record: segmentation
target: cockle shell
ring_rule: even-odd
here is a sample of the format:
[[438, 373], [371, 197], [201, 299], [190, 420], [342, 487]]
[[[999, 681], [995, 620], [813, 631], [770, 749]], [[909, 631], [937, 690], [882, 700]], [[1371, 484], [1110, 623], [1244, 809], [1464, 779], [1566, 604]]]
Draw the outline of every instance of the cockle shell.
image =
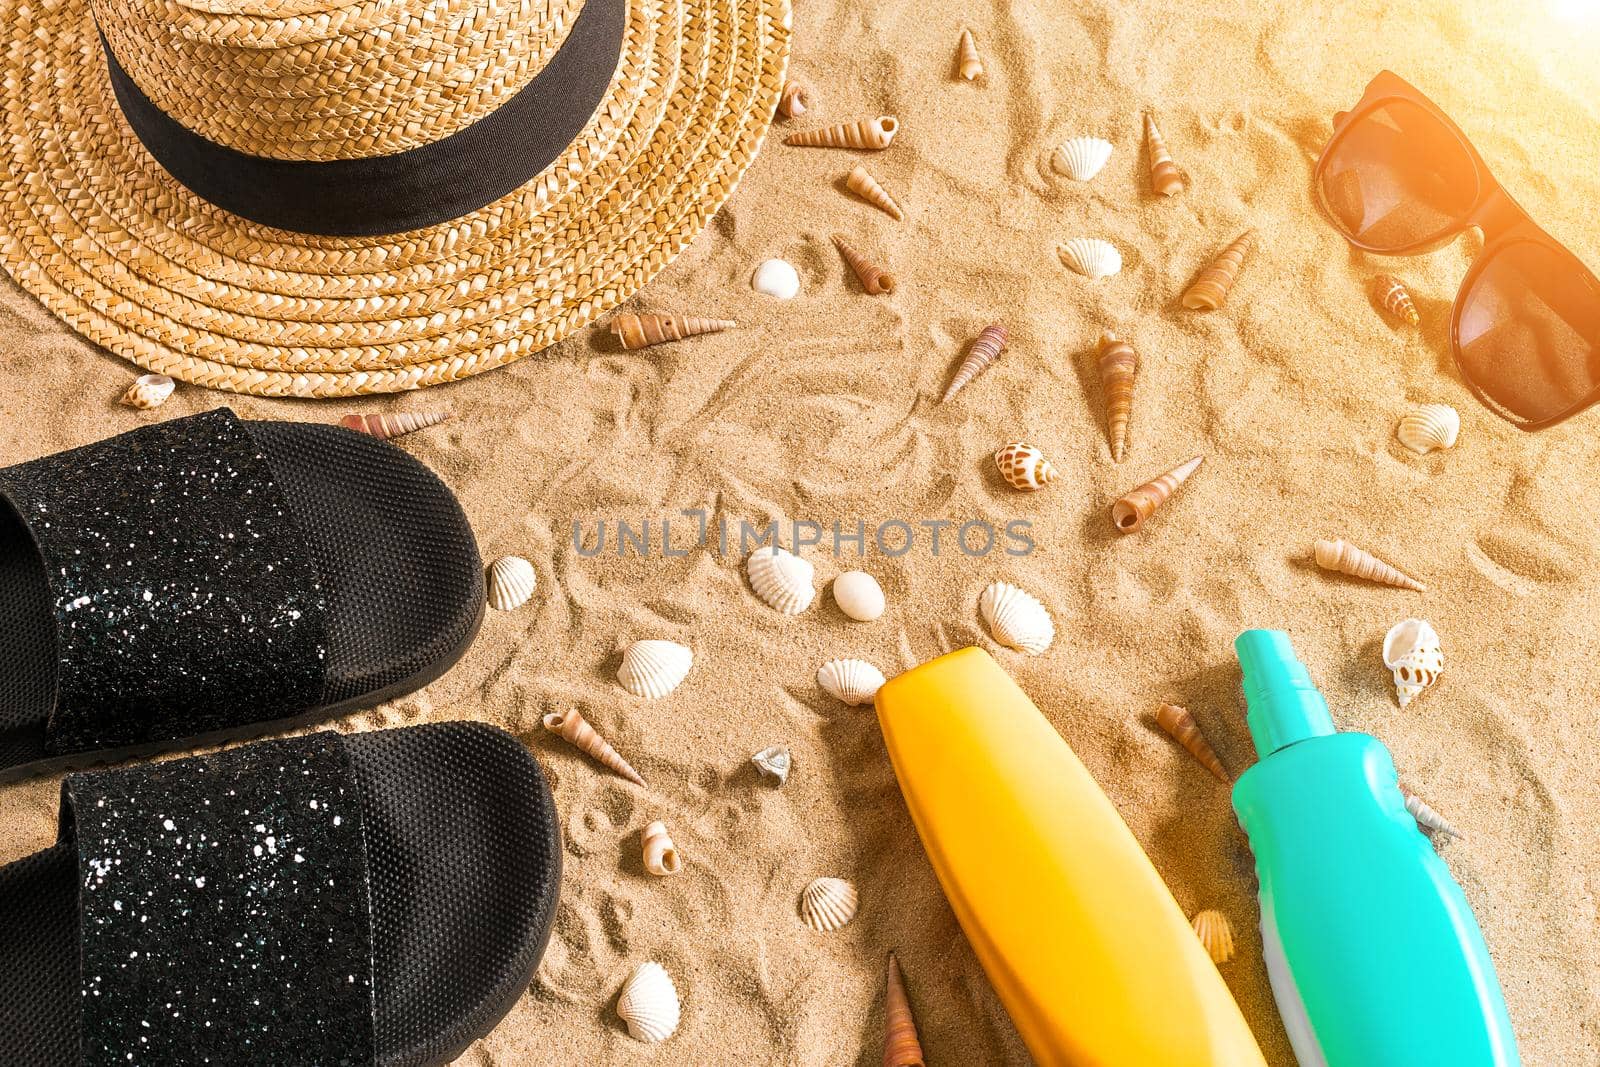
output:
[[991, 365], [1005, 350], [1009, 341], [1009, 333], [1003, 326], [991, 325], [984, 328], [972, 343], [946, 389], [940, 402], [948, 402], [952, 397]]
[[1038, 448], [1024, 442], [1014, 442], [1004, 446], [995, 453], [994, 459], [1001, 475], [1010, 485], [1021, 491], [1036, 491], [1043, 488], [1058, 476], [1058, 472]]
[[791, 118], [797, 117], [805, 113], [812, 104], [810, 87], [794, 79], [786, 83], [779, 101], [778, 110], [784, 117]]
[[1425, 591], [1424, 585], [1381, 559], [1343, 540], [1317, 540], [1314, 546], [1314, 558], [1319, 567], [1366, 580], [1414, 591]]
[[1430, 403], [1415, 408], [1401, 419], [1397, 427], [1396, 436], [1407, 448], [1421, 456], [1435, 450], [1449, 449], [1456, 443], [1460, 429], [1460, 417], [1456, 409], [1446, 404]]
[[829, 660], [817, 672], [817, 683], [825, 691], [837, 699], [851, 706], [859, 706], [871, 702], [879, 688], [885, 683], [885, 677], [875, 666], [863, 660], [851, 658]]
[[1041, 654], [1049, 648], [1055, 635], [1055, 627], [1048, 611], [1038, 599], [1020, 588], [1005, 582], [994, 582], [985, 589], [980, 598], [980, 610], [995, 641], [1007, 647], [1034, 655]]
[[1148, 112], [1145, 116], [1145, 130], [1152, 186], [1157, 193], [1170, 197], [1184, 190], [1185, 184], [1182, 174], [1173, 162], [1162, 136], [1152, 116]]
[[1375, 276], [1373, 280], [1374, 291], [1380, 304], [1388, 314], [1398, 321], [1414, 326], [1419, 324], [1420, 316], [1413, 300], [1403, 283], [1392, 275], [1386, 273]]
[[1182, 298], [1183, 307], [1192, 310], [1217, 310], [1224, 305], [1244, 260], [1254, 245], [1257, 231], [1250, 229], [1237, 238], [1201, 271]]
[[960, 75], [964, 80], [972, 81], [984, 74], [984, 67], [978, 54], [974, 38], [970, 30], [963, 28], [958, 44], [958, 67]]
[[619, 775], [639, 785], [644, 785], [644, 780], [619, 753], [586, 722], [581, 714], [575, 710], [544, 715], [542, 722], [545, 728], [561, 737]]
[[1405, 797], [1405, 810], [1412, 815], [1420, 827], [1455, 838], [1460, 838], [1464, 836], [1461, 832], [1435, 810], [1416, 795], [1408, 793]]
[[1058, 255], [1063, 264], [1080, 275], [1097, 280], [1118, 274], [1122, 267], [1122, 257], [1116, 248], [1108, 242], [1100, 239], [1079, 237], [1069, 239], [1058, 247]]
[[1126, 452], [1135, 381], [1139, 365], [1138, 355], [1129, 343], [1108, 332], [1101, 335], [1098, 346], [1097, 361], [1102, 383], [1106, 413], [1108, 438], [1114, 462], [1122, 462]]
[[694, 336], [718, 332], [736, 327], [734, 320], [692, 316], [624, 313], [617, 315], [610, 321], [609, 329], [624, 349], [630, 351], [661, 343], [680, 340]]
[[751, 553], [746, 562], [746, 573], [753, 590], [768, 605], [786, 615], [797, 615], [805, 611], [812, 603], [815, 593], [813, 583], [815, 568], [810, 562], [776, 545], [759, 547]]
[[668, 640], [651, 639], [633, 642], [625, 651], [618, 672], [619, 683], [633, 695], [651, 699], [659, 699], [671, 693], [683, 682], [692, 667], [693, 653], [688, 647]]
[[842, 612], [853, 620], [867, 622], [874, 621], [883, 615], [886, 605], [886, 600], [881, 587], [873, 576], [863, 571], [853, 570], [842, 573], [834, 579], [831, 589], [834, 600]]
[[1408, 618], [1395, 625], [1385, 637], [1382, 648], [1383, 662], [1392, 671], [1400, 707], [1407, 707], [1438, 679], [1443, 670], [1444, 660], [1439, 636], [1426, 620]]
[[1203, 457], [1196, 456], [1165, 474], [1136, 488], [1118, 500], [1112, 507], [1112, 519], [1119, 532], [1129, 534], [1138, 531], [1149, 517], [1201, 464]]
[[840, 235], [833, 235], [833, 241], [868, 294], [875, 295], [894, 292], [896, 282], [892, 274], [873, 263], [864, 255], [852, 247]]
[[171, 377], [160, 374], [147, 374], [138, 376], [121, 397], [121, 403], [137, 409], [146, 410], [158, 407], [170, 397], [175, 388], [175, 382]]
[[898, 120], [893, 116], [881, 116], [876, 118], [844, 123], [790, 134], [785, 139], [785, 145], [802, 146], [881, 150], [888, 147], [898, 131]]
[[1235, 954], [1234, 933], [1230, 923], [1224, 914], [1214, 909], [1206, 909], [1195, 914], [1190, 922], [1212, 961], [1219, 964], [1228, 962]]
[[900, 206], [878, 181], [862, 165], [856, 165], [846, 177], [846, 187], [864, 200], [888, 214], [897, 221], [903, 221], [904, 214]]
[[1192, 755], [1219, 780], [1225, 783], [1231, 783], [1232, 777], [1204, 735], [1192, 714], [1185, 707], [1163, 703], [1157, 710], [1156, 719], [1158, 725]]
[[660, 964], [652, 961], [640, 965], [623, 986], [616, 1007], [617, 1013], [624, 1021], [631, 1036], [640, 1041], [653, 1044], [665, 1041], [675, 1032], [680, 1022], [681, 1008], [679, 997], [671, 977]]
[[885, 1037], [882, 1061], [884, 1067], [925, 1067], [925, 1061], [900, 966], [894, 952], [889, 952], [886, 966], [885, 1023]]
[[782, 746], [770, 746], [753, 755], [751, 761], [762, 775], [776, 780], [780, 786], [785, 784], [792, 768], [792, 757], [789, 750]]
[[343, 417], [340, 424], [345, 428], [381, 439], [387, 440], [440, 424], [451, 418], [448, 411], [422, 411], [418, 412], [401, 412], [390, 414], [350, 414]]
[[650, 874], [658, 876], [669, 876], [679, 873], [682, 867], [681, 858], [663, 822], [657, 820], [649, 823], [642, 834], [643, 861], [644, 867]]
[[1051, 157], [1051, 167], [1057, 172], [1075, 181], [1088, 182], [1100, 173], [1113, 153], [1114, 147], [1110, 142], [1100, 138], [1084, 136], [1070, 139], [1055, 149]]
[[503, 556], [494, 560], [487, 569], [486, 580], [487, 601], [489, 606], [499, 611], [509, 611], [520, 607], [530, 599], [536, 587], [537, 577], [533, 566], [525, 559], [515, 556]]
[[822, 877], [814, 880], [806, 886], [801, 896], [799, 908], [802, 919], [806, 925], [819, 932], [830, 932], [838, 930], [849, 923], [855, 915], [858, 907], [858, 895], [855, 885], [843, 879], [830, 877]]
[[751, 285], [755, 291], [784, 301], [797, 296], [801, 287], [798, 273], [794, 266], [783, 259], [773, 258], [761, 263], [752, 276]]

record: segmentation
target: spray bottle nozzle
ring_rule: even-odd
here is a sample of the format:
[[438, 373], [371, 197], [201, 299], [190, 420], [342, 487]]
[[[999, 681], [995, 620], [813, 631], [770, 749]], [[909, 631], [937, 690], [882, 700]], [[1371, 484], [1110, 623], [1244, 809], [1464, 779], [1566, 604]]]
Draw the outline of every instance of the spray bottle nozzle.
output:
[[1240, 634], [1234, 643], [1243, 673], [1248, 725], [1259, 756], [1263, 758], [1278, 750], [1307, 738], [1332, 734], [1335, 730], [1326, 702], [1297, 658], [1286, 633], [1274, 630], [1249, 630]]

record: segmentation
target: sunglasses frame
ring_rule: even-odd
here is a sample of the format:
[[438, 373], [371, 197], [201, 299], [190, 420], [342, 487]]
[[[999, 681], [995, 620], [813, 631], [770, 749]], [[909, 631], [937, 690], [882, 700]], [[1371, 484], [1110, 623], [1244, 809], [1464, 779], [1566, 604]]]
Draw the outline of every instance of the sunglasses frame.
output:
[[[1462, 379], [1481, 403], [1521, 430], [1532, 432], [1558, 424], [1600, 400], [1600, 383], [1572, 406], [1554, 415], [1535, 420], [1516, 415], [1482, 389], [1462, 364], [1460, 332], [1463, 301], [1496, 255], [1515, 244], [1525, 242], [1539, 245], [1568, 259], [1600, 303], [1600, 280], [1570, 249], [1543, 230], [1498, 182], [1466, 135], [1433, 101], [1398, 75], [1385, 69], [1370, 81], [1361, 100], [1351, 109], [1334, 116], [1334, 131], [1317, 161], [1312, 178], [1316, 201], [1337, 232], [1354, 247], [1377, 256], [1414, 256], [1437, 250], [1475, 226], [1483, 233], [1484, 243], [1461, 282], [1452, 307], [1450, 337], [1452, 358]], [[1452, 137], [1470, 159], [1478, 189], [1472, 203], [1453, 226], [1439, 234], [1400, 248], [1376, 248], [1349, 234], [1323, 199], [1323, 176], [1333, 151], [1348, 131], [1381, 106], [1398, 101], [1421, 109]]]

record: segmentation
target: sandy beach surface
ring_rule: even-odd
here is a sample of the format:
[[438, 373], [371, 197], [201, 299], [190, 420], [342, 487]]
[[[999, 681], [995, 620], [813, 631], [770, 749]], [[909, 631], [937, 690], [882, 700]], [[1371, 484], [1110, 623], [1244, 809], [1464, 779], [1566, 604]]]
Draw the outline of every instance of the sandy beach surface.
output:
[[[1600, 692], [1600, 411], [1532, 436], [1479, 407], [1453, 370], [1447, 343], [1449, 305], [1480, 241], [1470, 235], [1429, 256], [1386, 261], [1353, 252], [1313, 208], [1308, 176], [1335, 114], [1386, 66], [1417, 84], [1463, 127], [1513, 196], [1592, 266], [1600, 266], [1593, 211], [1600, 198], [1600, 18], [1557, 0], [1314, 4], [1271, 2], [928, 5], [906, 0], [799, 0], [792, 73], [816, 89], [812, 115], [779, 124], [737, 194], [687, 252], [628, 308], [734, 317], [738, 330], [630, 355], [596, 329], [504, 370], [418, 395], [329, 403], [233, 398], [186, 386], [154, 414], [117, 406], [133, 368], [81, 341], [8, 282], [0, 294], [0, 464], [227, 403], [248, 418], [334, 420], [346, 412], [449, 408], [454, 421], [403, 441], [459, 492], [487, 557], [513, 552], [533, 561], [541, 584], [529, 607], [490, 615], [471, 654], [425, 692], [339, 723], [356, 730], [465, 717], [503, 725], [532, 747], [551, 776], [564, 822], [566, 875], [557, 926], [536, 983], [463, 1064], [876, 1064], [880, 1052], [884, 953], [899, 951], [931, 1064], [1024, 1064], [1028, 1057], [948, 909], [907, 817], [871, 709], [842, 707], [814, 684], [821, 662], [854, 654], [892, 674], [969, 643], [992, 649], [1100, 780], [1186, 911], [1219, 908], [1239, 932], [1239, 956], [1220, 968], [1273, 1064], [1292, 1064], [1261, 961], [1252, 861], [1221, 784], [1144, 720], [1162, 700], [1189, 706], [1235, 771], [1252, 762], [1231, 640], [1247, 626], [1287, 628], [1344, 729], [1371, 731], [1390, 746], [1404, 779], [1467, 835], [1439, 848], [1477, 911], [1529, 1065], [1600, 1064], [1600, 799], [1596, 694]], [[697, 546], [689, 509], [737, 525], [797, 520], [869, 530], [865, 556], [811, 547], [820, 595], [805, 615], [780, 617], [751, 594], [736, 547]], [[899, 224], [842, 191], [856, 154], [782, 146], [789, 129], [882, 114], [901, 120], [894, 146], [862, 160], [907, 209]], [[1442, 636], [1447, 670], [1435, 692], [1401, 712], [1378, 651], [1385, 630], [1408, 614], [1428, 617]], [[629, 1039], [612, 1010], [623, 979], [647, 958], [666, 965], [684, 998], [681, 1031], [656, 1049]], [[1040, 596], [1059, 631], [1048, 653], [1031, 658], [993, 645], [976, 611], [981, 589], [1002, 578]], [[1110, 461], [1092, 348], [1106, 328], [1130, 338], [1143, 358], [1127, 459]], [[614, 682], [621, 646], [647, 636], [690, 644], [696, 667], [679, 691], [656, 703], [630, 697]], [[53, 841], [57, 780], [0, 788], [0, 863]], [[1263, 238], [1223, 312], [1183, 312], [1177, 296], [1216, 250], [1251, 225]], [[1321, 573], [1308, 560], [1317, 537], [1347, 537], [1428, 582], [1419, 595]], [[1139, 536], [1116, 536], [1107, 509], [1120, 493], [1197, 453], [1206, 464]], [[542, 714], [577, 706], [649, 779], [643, 790], [608, 775], [540, 728]], [[863, 898], [857, 921], [834, 935], [813, 934], [796, 917], [797, 894], [819, 874], [853, 879]], [[1398, 416], [1428, 400], [1454, 404], [1463, 419], [1457, 448], [1418, 458], [1393, 438]], [[936, 401], [966, 343], [991, 321], [1011, 329], [1010, 352], [951, 404]], [[1044, 493], [1014, 493], [994, 472], [994, 449], [1019, 438], [1043, 448], [1061, 475]], [[1171, 201], [1150, 192], [1139, 122], [1153, 107], [1191, 187]], [[1051, 173], [1050, 150], [1072, 135], [1102, 135], [1117, 146], [1104, 173], [1085, 186]], [[890, 605], [877, 623], [851, 623], [823, 587], [856, 566], [878, 576]], [[1092, 283], [1063, 269], [1054, 248], [1068, 236], [1104, 237], [1124, 253], [1122, 274]], [[950, 539], [960, 524], [1030, 522], [1031, 554], [965, 554]], [[1368, 282], [1380, 270], [1400, 275], [1418, 298], [1421, 330], [1394, 329], [1374, 308]], [[837, 231], [895, 269], [898, 292], [867, 297], [828, 240]], [[664, 819], [687, 863], [672, 880], [642, 870], [640, 830]], [[751, 270], [773, 255], [797, 265], [805, 288], [787, 304], [751, 292]], [[791, 747], [796, 771], [781, 791], [759, 780], [747, 757], [772, 743]], [[964, 24], [974, 30], [988, 72], [973, 84], [955, 77], [955, 43]], [[870, 532], [897, 519], [916, 528], [910, 551], [884, 554]], [[649, 552], [615, 550], [617, 521], [651, 527]], [[935, 554], [924, 520], [951, 522]], [[661, 519], [672, 519], [672, 557], [661, 553]]]

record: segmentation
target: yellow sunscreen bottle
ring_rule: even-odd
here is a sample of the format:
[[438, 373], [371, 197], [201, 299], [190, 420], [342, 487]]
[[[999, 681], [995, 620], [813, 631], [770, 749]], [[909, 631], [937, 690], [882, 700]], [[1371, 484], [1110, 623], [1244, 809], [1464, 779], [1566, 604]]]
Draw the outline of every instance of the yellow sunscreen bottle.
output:
[[1030, 1052], [1041, 1067], [1265, 1067], [1265, 1060], [1228, 989], [1165, 884], [1119, 815], [1074, 753], [1012, 679], [981, 649], [969, 648], [940, 657], [884, 684], [875, 699], [883, 736], [913, 821], [953, 911]]

